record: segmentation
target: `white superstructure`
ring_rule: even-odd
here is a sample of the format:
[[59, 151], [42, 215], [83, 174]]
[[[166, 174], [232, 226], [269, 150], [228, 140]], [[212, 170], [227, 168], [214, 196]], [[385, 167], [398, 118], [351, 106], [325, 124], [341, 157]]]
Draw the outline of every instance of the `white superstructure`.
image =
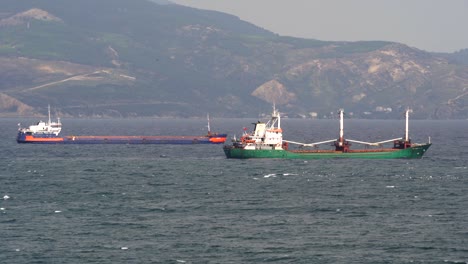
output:
[[24, 133], [39, 134], [53, 134], [57, 137], [61, 131], [62, 125], [59, 118], [58, 117], [57, 122], [53, 122], [51, 121], [50, 112], [50, 106], [48, 106], [48, 120], [47, 122], [41, 121], [37, 122], [35, 125], [31, 125], [27, 128], [19, 128], [19, 131]]
[[255, 127], [253, 133], [245, 132], [238, 143], [242, 144], [244, 147], [244, 149], [277, 149], [275, 150], [283, 149], [283, 141], [281, 125], [280, 114], [278, 110], [274, 106], [271, 118], [267, 123], [261, 122], [254, 123]]

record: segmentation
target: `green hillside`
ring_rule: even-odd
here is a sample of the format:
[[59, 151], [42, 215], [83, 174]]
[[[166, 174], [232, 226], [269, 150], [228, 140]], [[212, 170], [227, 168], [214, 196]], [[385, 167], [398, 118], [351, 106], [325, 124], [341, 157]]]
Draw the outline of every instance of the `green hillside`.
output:
[[42, 111], [49, 102], [64, 115], [81, 116], [203, 116], [208, 112], [215, 112], [219, 116], [250, 116], [269, 111], [272, 103], [276, 103], [291, 116], [307, 116], [314, 112], [321, 116], [340, 108], [345, 108], [359, 117], [396, 118], [405, 107], [412, 107], [419, 118], [467, 118], [468, 114], [464, 101], [467, 84], [467, 66], [446, 54], [433, 54], [407, 47], [402, 44], [380, 41], [354, 42], [333, 42], [280, 36], [227, 14], [144, 0], [21, 0], [3, 0], [0, 14], [0, 115], [27, 115]]

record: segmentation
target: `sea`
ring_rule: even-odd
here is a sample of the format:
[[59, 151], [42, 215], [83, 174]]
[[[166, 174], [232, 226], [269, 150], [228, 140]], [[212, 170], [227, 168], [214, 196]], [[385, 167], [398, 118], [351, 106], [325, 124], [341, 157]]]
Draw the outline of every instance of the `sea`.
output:
[[[17, 144], [15, 139], [19, 122], [25, 127], [39, 120], [33, 119], [2, 118], [0, 130], [0, 263], [300, 263], [468, 263], [468, 120], [410, 120], [409, 131], [413, 142], [433, 142], [423, 159], [367, 160], [338, 159], [310, 160], [253, 159], [247, 160], [226, 159], [221, 145], [47, 145]], [[62, 135], [202, 135], [206, 133], [206, 119], [63, 119]], [[283, 119], [281, 124], [285, 139], [308, 143], [338, 138], [339, 120]], [[345, 138], [373, 142], [404, 136], [405, 120], [367, 120], [345, 119]], [[240, 137], [244, 127], [250, 128], [257, 118], [233, 119], [214, 119], [210, 120], [213, 132], [221, 132]]]

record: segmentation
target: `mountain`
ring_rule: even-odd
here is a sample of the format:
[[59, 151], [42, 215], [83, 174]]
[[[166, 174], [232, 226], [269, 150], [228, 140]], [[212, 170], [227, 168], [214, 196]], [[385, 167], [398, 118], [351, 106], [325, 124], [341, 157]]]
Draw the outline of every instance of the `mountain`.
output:
[[379, 41], [351, 42], [334, 42], [280, 36], [228, 14], [185, 7], [160, 0], [79, 0], [3, 0], [0, 10], [0, 114], [4, 116], [31, 115], [44, 114], [49, 103], [62, 116], [177, 116], [186, 117], [211, 115], [221, 117], [250, 117], [270, 110], [273, 102], [290, 117], [328, 117], [339, 108], [344, 108], [351, 116], [371, 118], [399, 118], [405, 108], [412, 107], [415, 118], [468, 118], [468, 68], [464, 58], [466, 52], [447, 54], [430, 53], [398, 43]]

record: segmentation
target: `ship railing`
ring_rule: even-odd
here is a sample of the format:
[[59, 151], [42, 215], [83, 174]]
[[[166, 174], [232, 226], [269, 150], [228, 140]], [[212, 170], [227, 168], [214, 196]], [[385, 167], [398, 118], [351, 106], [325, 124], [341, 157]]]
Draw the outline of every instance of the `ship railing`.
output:
[[[349, 139], [347, 139], [345, 140], [354, 143], [372, 146], [380, 146], [383, 144], [395, 141], [396, 140], [402, 140], [402, 138], [394, 138], [396, 139], [384, 140], [386, 141], [372, 142], [367, 142]], [[314, 147], [318, 145], [334, 142], [337, 140], [335, 139], [331, 139], [333, 140], [329, 140], [311, 143], [304, 143], [286, 140], [283, 140], [283, 142], [287, 142], [287, 143], [299, 145], [302, 147]]]
[[396, 139], [392, 139], [378, 142], [372, 143], [375, 144], [378, 146], [386, 143], [393, 142], [397, 140], [403, 140], [403, 138], [394, 138]]
[[302, 147], [314, 147], [318, 145], [324, 144], [336, 141], [336, 139], [332, 139], [334, 140], [320, 141], [322, 142], [308, 143], [303, 143], [292, 141], [287, 140], [283, 140], [283, 142], [286, 142], [292, 144], [300, 145]]
[[368, 142], [353, 140], [347, 139], [347, 141], [360, 144], [372, 146], [381, 146], [381, 145], [386, 143], [393, 142], [396, 140], [402, 140], [402, 138], [394, 138], [396, 139], [391, 139], [383, 141], [377, 142]]
[[414, 147], [427, 145], [432, 143], [429, 142], [427, 143], [412, 143], [411, 146]]

